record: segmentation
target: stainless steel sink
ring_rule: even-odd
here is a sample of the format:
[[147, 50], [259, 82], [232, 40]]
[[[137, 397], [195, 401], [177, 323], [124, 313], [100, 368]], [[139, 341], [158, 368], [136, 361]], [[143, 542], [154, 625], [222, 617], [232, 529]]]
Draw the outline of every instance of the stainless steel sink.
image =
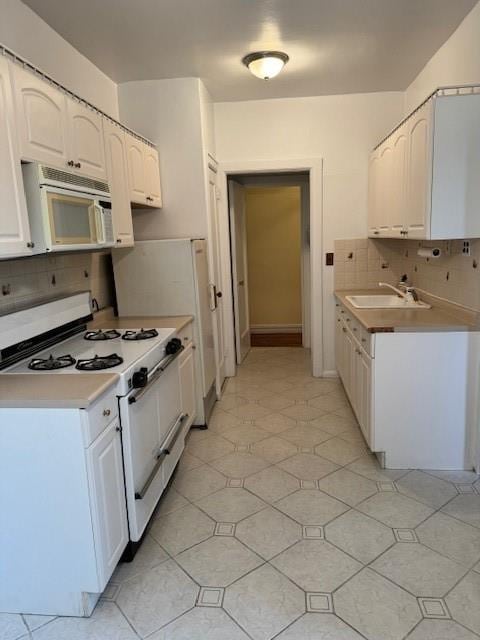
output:
[[390, 295], [375, 294], [371, 295], [350, 295], [346, 296], [346, 300], [352, 304], [355, 308], [372, 309], [429, 309], [431, 306], [421, 301], [407, 301], [399, 296], [395, 295]]

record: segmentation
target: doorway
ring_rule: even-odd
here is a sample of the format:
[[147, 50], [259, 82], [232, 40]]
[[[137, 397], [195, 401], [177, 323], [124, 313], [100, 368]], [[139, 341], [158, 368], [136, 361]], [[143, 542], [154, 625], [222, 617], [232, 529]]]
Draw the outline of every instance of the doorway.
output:
[[286, 346], [310, 347], [310, 264], [309, 231], [310, 212], [309, 175], [307, 171], [293, 173], [228, 175], [228, 186], [232, 287], [236, 363], [241, 364], [251, 346], [271, 347]]

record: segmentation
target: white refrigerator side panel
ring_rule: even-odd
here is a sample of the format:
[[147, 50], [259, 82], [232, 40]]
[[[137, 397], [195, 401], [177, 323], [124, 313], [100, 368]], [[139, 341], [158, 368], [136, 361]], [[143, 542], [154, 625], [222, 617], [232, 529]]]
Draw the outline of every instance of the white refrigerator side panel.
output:
[[191, 255], [191, 241], [187, 239], [166, 241], [137, 241], [134, 248], [112, 252], [119, 314], [124, 316], [141, 315], [195, 315], [195, 293]]
[[199, 345], [201, 350], [202, 368], [204, 395], [207, 394], [215, 380], [216, 373], [213, 329], [212, 320], [212, 313], [210, 309], [209, 283], [207, 253], [207, 245], [205, 240], [195, 240], [192, 244], [194, 273], [195, 275], [194, 281], [196, 290], [197, 322], [199, 334]]

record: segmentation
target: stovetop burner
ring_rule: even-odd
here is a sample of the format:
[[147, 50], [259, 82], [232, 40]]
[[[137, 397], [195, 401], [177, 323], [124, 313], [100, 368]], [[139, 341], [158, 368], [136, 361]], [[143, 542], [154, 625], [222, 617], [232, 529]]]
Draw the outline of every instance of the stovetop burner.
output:
[[67, 367], [73, 366], [76, 361], [72, 356], [68, 355], [54, 357], [51, 355], [47, 358], [33, 358], [28, 365], [28, 368], [35, 371], [50, 371]]
[[111, 340], [120, 337], [120, 333], [115, 329], [107, 330], [99, 330], [92, 331], [87, 331], [84, 335], [84, 339], [90, 341], [100, 341]]
[[119, 365], [123, 363], [123, 358], [118, 355], [118, 354], [114, 353], [107, 356], [100, 356], [96, 355], [92, 358], [86, 359], [79, 359], [76, 364], [76, 369], [84, 371], [94, 371], [106, 369], [114, 367]]
[[158, 336], [158, 331], [155, 329], [146, 329], [148, 330], [143, 329], [137, 330], [126, 330], [122, 336], [122, 339], [127, 340], [144, 340], [156, 337]]

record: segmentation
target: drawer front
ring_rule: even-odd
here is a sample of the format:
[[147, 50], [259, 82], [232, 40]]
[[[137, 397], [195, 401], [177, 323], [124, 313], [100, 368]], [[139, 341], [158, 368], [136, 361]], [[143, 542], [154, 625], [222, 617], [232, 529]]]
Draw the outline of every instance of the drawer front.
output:
[[180, 365], [188, 356], [189, 352], [188, 347], [193, 344], [193, 322], [188, 323], [184, 328], [177, 332], [177, 337], [181, 340], [182, 344], [185, 348], [185, 351], [181, 355], [179, 359]]
[[113, 390], [103, 395], [86, 411], [85, 432], [86, 446], [93, 442], [102, 432], [114, 418], [118, 416], [118, 400]]

